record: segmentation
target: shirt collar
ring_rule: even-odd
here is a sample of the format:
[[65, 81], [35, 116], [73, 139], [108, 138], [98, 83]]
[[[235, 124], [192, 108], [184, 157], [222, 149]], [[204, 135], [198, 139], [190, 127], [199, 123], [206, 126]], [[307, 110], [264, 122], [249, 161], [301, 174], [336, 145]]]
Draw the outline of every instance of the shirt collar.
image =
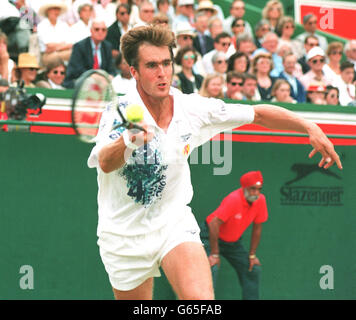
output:
[[[93, 52], [94, 51], [96, 46], [95, 45], [95, 44], [92, 38], [90, 36], [90, 41]], [[98, 45], [97, 49], [100, 50], [101, 48], [101, 41]]]

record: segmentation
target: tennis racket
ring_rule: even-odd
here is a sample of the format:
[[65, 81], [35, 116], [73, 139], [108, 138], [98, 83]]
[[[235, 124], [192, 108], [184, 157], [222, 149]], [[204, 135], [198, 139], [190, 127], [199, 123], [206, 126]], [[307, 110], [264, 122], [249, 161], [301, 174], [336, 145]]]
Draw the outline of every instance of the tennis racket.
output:
[[[99, 126], [103, 111], [106, 110], [114, 115], [115, 111], [117, 111], [122, 121], [115, 125], [107, 125], [105, 129], [108, 133], [119, 127], [134, 128], [139, 130], [146, 131], [144, 128], [127, 120], [119, 106], [119, 99], [111, 84], [110, 76], [103, 70], [98, 70], [89, 70], [83, 73], [76, 83], [72, 100], [71, 110], [72, 120], [72, 125], [75, 132], [81, 141], [88, 143], [95, 143], [97, 135], [99, 130]], [[114, 119], [114, 116], [110, 118]]]

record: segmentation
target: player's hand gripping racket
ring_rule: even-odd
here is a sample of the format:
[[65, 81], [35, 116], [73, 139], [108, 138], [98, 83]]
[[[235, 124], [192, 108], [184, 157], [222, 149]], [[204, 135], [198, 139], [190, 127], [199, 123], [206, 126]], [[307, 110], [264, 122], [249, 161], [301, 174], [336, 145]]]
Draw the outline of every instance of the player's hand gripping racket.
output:
[[108, 74], [102, 70], [89, 70], [82, 74], [76, 83], [72, 100], [72, 122], [75, 132], [81, 140], [87, 143], [94, 143], [99, 130], [99, 126], [102, 114], [105, 109], [109, 112], [113, 112], [117, 111], [122, 120], [122, 122], [114, 126], [111, 124], [107, 129], [109, 132], [119, 127], [133, 128], [146, 131], [144, 128], [134, 123], [143, 120], [143, 107], [136, 105], [130, 105], [126, 107], [126, 118], [123, 114], [118, 105], [118, 98], [113, 88]]

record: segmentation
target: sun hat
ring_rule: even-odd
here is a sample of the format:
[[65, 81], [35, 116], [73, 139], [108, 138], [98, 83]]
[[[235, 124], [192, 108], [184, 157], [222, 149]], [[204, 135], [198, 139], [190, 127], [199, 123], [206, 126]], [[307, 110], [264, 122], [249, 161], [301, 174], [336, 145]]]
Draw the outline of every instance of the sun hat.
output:
[[39, 69], [39, 66], [37, 60], [35, 56], [29, 53], [20, 53], [18, 57], [18, 63], [17, 68], [21, 69], [22, 68], [34, 68]]
[[322, 48], [317, 46], [309, 50], [309, 52], [307, 54], [307, 59], [308, 61], [316, 56], [321, 56], [325, 57], [325, 54]]
[[41, 6], [38, 13], [39, 13], [39, 15], [47, 17], [47, 10], [51, 8], [60, 8], [61, 10], [60, 14], [62, 14], [66, 12], [67, 10], [67, 6], [63, 1], [57, 0], [53, 0], [51, 1], [46, 1], [46, 3]]
[[210, 10], [213, 11], [213, 15], [214, 15], [218, 12], [217, 11], [214, 7], [213, 3], [209, 0], [204, 0], [200, 2], [196, 11], [198, 12], [206, 10]]

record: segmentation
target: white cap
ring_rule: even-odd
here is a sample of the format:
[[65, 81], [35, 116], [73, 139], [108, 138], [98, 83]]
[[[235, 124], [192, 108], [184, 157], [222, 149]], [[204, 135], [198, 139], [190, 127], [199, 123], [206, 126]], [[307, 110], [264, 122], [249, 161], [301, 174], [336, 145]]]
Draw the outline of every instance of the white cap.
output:
[[190, 5], [194, 5], [194, 0], [178, 0], [178, 6]]
[[189, 35], [193, 36], [195, 35], [193, 27], [191, 26], [189, 22], [182, 21], [184, 22], [180, 22], [177, 24], [175, 32], [176, 36], [183, 35]]
[[318, 56], [323, 56], [324, 58], [325, 54], [322, 48], [321, 48], [317, 46], [318, 47], [313, 47], [307, 54], [307, 61], [308, 61], [314, 57], [320, 55]]

